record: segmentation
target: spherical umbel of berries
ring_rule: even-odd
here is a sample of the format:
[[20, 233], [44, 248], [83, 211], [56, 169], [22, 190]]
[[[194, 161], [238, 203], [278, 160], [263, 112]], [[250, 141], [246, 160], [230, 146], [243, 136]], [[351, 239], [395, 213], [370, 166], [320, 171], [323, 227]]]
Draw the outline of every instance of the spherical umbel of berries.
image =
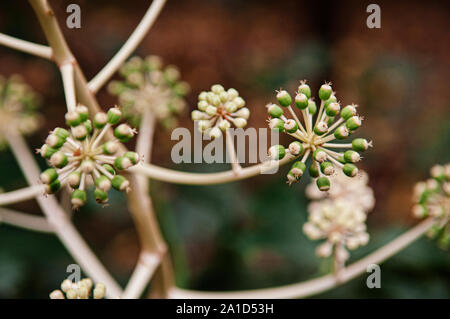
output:
[[77, 282], [73, 282], [68, 279], [64, 280], [61, 284], [61, 289], [53, 290], [49, 295], [50, 299], [104, 299], [106, 292], [106, 286], [102, 283], [97, 283], [94, 288], [93, 281], [89, 278], [85, 278]]
[[180, 80], [180, 72], [175, 66], [171, 65], [164, 67], [161, 57], [151, 55], [143, 59], [139, 57], [133, 57], [121, 67], [120, 72], [125, 81], [115, 81], [111, 82], [108, 88], [111, 93], [118, 96], [120, 104], [125, 118], [129, 120], [131, 124], [138, 127], [140, 124], [142, 115], [150, 109], [152, 113], [164, 127], [172, 127], [176, 125], [176, 116], [186, 109], [186, 103], [184, 98], [190, 89], [189, 85], [185, 82]]
[[114, 130], [114, 138], [110, 140], [106, 137], [108, 130], [119, 123], [122, 113], [118, 107], [110, 108], [107, 113], [99, 112], [90, 121], [87, 107], [79, 104], [74, 110], [65, 114], [66, 122], [70, 127], [69, 131], [59, 127], [54, 129], [47, 138], [45, 143], [38, 151], [48, 162], [52, 166], [41, 173], [40, 180], [45, 186], [45, 193], [50, 194], [56, 193], [62, 186], [67, 185], [72, 188], [71, 202], [74, 209], [83, 206], [87, 200], [86, 190], [88, 183], [95, 185], [94, 198], [99, 204], [106, 204], [108, 200], [107, 192], [112, 187], [120, 191], [129, 191], [129, 180], [116, 172], [125, 170], [138, 163], [140, 159], [139, 155], [133, 152], [126, 152], [122, 154], [118, 154], [120, 142], [127, 142], [136, 134], [136, 130], [123, 123], [118, 125]]
[[210, 91], [204, 91], [199, 94], [198, 99], [198, 110], [194, 110], [191, 114], [192, 120], [197, 121], [199, 130], [213, 138], [218, 138], [229, 128], [233, 125], [238, 128], [242, 128], [246, 126], [250, 113], [249, 109], [245, 107], [245, 102], [243, 98], [239, 96], [238, 91], [232, 88], [225, 90], [223, 86], [219, 84], [216, 84], [212, 86]]
[[433, 227], [429, 230], [428, 235], [433, 238], [437, 239], [439, 245], [446, 250], [450, 245], [450, 163], [443, 165], [436, 165], [431, 168], [431, 178], [426, 181], [417, 183], [414, 189], [414, 202], [413, 213], [416, 217], [421, 218], [428, 217], [433, 218], [436, 222]]
[[[316, 186], [322, 191], [328, 191], [332, 186], [327, 176], [333, 175], [338, 168], [347, 176], [354, 177], [359, 173], [356, 165], [362, 158], [360, 153], [366, 151], [373, 143], [361, 138], [354, 138], [351, 143], [334, 143], [333, 140], [345, 140], [361, 126], [363, 118], [358, 115], [354, 104], [341, 107], [332, 89], [331, 83], [326, 83], [321, 86], [318, 92], [320, 107], [318, 108], [312, 97], [311, 89], [305, 81], [301, 81], [294, 98], [285, 90], [280, 89], [275, 96], [279, 104], [270, 103], [266, 105], [270, 118], [268, 122], [271, 129], [279, 132], [283, 132], [295, 138], [296, 142], [290, 144], [288, 149], [281, 145], [272, 146], [269, 152], [273, 159], [282, 159], [287, 153], [297, 158], [287, 176], [287, 181], [290, 185], [300, 180], [305, 170], [299, 170], [298, 167], [307, 167], [311, 177], [316, 178]], [[311, 156], [311, 164], [306, 163]], [[296, 113], [295, 108], [300, 112], [301, 116]]]
[[[14, 75], [7, 79], [1, 76], [0, 77], [0, 127], [5, 130], [16, 131], [24, 135], [29, 135], [36, 131], [42, 122], [41, 117], [36, 111], [39, 103], [39, 98], [27, 84], [23, 82], [20, 76]], [[6, 148], [7, 142], [0, 132], [0, 150]]]

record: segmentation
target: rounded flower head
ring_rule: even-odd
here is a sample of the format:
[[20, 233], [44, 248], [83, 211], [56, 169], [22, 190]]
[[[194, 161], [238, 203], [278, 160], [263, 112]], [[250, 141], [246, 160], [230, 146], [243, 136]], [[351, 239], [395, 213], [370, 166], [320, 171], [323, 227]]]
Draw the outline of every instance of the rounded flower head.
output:
[[175, 116], [184, 110], [186, 106], [184, 96], [189, 92], [189, 86], [186, 82], [180, 81], [180, 73], [176, 67], [171, 65], [164, 67], [161, 58], [157, 56], [147, 56], [144, 60], [139, 57], [133, 57], [121, 67], [120, 74], [126, 79], [122, 82], [116, 81], [111, 82], [109, 89], [111, 93], [117, 95], [125, 117], [129, 119], [132, 125], [139, 126], [142, 114], [149, 108], [156, 118], [166, 127], [171, 127], [175, 125], [176, 121]]
[[[47, 138], [45, 143], [38, 151], [48, 162], [52, 167], [44, 171], [40, 176], [41, 181], [46, 185], [45, 190], [48, 194], [55, 193], [63, 186], [67, 184], [73, 189], [71, 202], [75, 209], [85, 204], [87, 200], [86, 187], [88, 183], [95, 184], [94, 196], [97, 203], [106, 204], [108, 197], [107, 191], [112, 187], [122, 192], [129, 190], [129, 182], [124, 176], [117, 174], [117, 171], [124, 170], [140, 162], [139, 154], [132, 152], [126, 152], [122, 154], [118, 154], [120, 147], [120, 142], [127, 142], [136, 134], [136, 130], [125, 124], [118, 124], [122, 114], [118, 107], [110, 108], [107, 113], [99, 112], [90, 120], [87, 106], [79, 105], [74, 110], [65, 114], [66, 124], [71, 128], [68, 130], [59, 127], [54, 129]], [[114, 138], [108, 138], [106, 132], [115, 125]]]
[[311, 203], [308, 208], [309, 214], [308, 222], [304, 224], [303, 231], [311, 240], [325, 239], [325, 242], [318, 247], [316, 252], [321, 257], [328, 257], [333, 254], [339, 262], [343, 263], [350, 257], [347, 249], [353, 250], [368, 243], [369, 236], [365, 229], [366, 213], [361, 207], [343, 199], [332, 200], [327, 199], [317, 202]]
[[327, 193], [320, 191], [314, 183], [310, 183], [306, 188], [306, 195], [312, 200], [328, 199], [335, 200], [341, 199], [361, 208], [366, 212], [368, 212], [372, 210], [375, 204], [375, 199], [373, 191], [368, 185], [369, 178], [367, 172], [360, 170], [357, 176], [353, 178], [348, 177], [341, 170], [336, 170], [336, 173], [329, 178], [333, 186]]
[[[25, 84], [19, 76], [11, 76], [10, 78], [6, 79], [0, 76], [0, 125], [3, 129], [10, 130], [18, 130], [21, 134], [28, 135], [36, 131], [42, 122], [41, 117], [36, 113], [36, 109], [38, 106], [38, 97], [27, 84]], [[0, 133], [0, 149], [6, 147], [6, 142]]]
[[53, 291], [49, 294], [50, 299], [104, 299], [106, 292], [106, 286], [102, 283], [97, 283], [93, 288], [93, 283], [90, 278], [85, 278], [75, 283], [68, 279], [64, 280], [61, 284], [61, 290], [58, 289]]
[[224, 131], [225, 131], [233, 125], [238, 128], [242, 128], [246, 126], [250, 113], [249, 109], [245, 107], [245, 102], [243, 98], [239, 96], [238, 91], [232, 88], [225, 90], [223, 86], [219, 84], [216, 84], [211, 87], [211, 91], [204, 91], [199, 94], [198, 99], [198, 110], [194, 110], [191, 114], [192, 120], [198, 121], [198, 127], [200, 131], [205, 133], [214, 138], [220, 137]]
[[431, 178], [426, 181], [417, 183], [414, 190], [414, 202], [413, 213], [417, 218], [431, 217], [435, 219], [436, 223], [430, 230], [428, 234], [429, 236], [437, 239], [441, 247], [446, 248], [450, 245], [450, 227], [449, 223], [450, 219], [450, 163], [443, 165], [436, 165], [431, 168]]
[[[345, 140], [361, 126], [363, 118], [357, 114], [357, 106], [353, 104], [342, 107], [341, 106], [332, 90], [331, 83], [326, 83], [322, 85], [318, 92], [320, 103], [319, 108], [311, 95], [311, 88], [302, 80], [294, 97], [284, 90], [277, 91], [278, 104], [269, 103], [266, 107], [270, 116], [269, 123], [270, 128], [279, 132], [283, 132], [297, 139], [286, 147], [278, 144], [277, 149], [284, 148], [283, 152], [273, 152], [273, 146], [269, 152], [273, 159], [282, 159], [287, 153], [299, 158], [293, 165], [287, 176], [287, 182], [291, 184], [300, 180], [307, 169], [311, 177], [315, 178], [318, 189], [322, 191], [329, 191], [331, 184], [328, 176], [335, 174], [336, 168], [351, 178], [358, 174], [358, 169], [355, 164], [361, 160], [360, 153], [371, 147], [372, 143], [362, 138], [353, 139], [351, 143], [334, 143], [334, 140]], [[292, 108], [293, 103], [301, 114], [300, 119]], [[311, 161], [307, 165], [307, 160], [311, 157]]]

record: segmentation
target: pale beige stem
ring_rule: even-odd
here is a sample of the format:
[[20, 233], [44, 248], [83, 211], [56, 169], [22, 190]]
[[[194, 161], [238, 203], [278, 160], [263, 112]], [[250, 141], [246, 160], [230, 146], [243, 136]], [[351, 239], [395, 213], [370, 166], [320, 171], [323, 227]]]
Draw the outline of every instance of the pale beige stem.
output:
[[44, 189], [43, 185], [32, 185], [34, 186], [30, 186], [17, 190], [4, 193], [0, 193], [0, 206], [3, 206], [31, 199], [43, 194], [44, 193]]
[[226, 146], [227, 154], [229, 155], [232, 167], [232, 170], [236, 176], [239, 176], [242, 170], [242, 168], [239, 162], [239, 160], [237, 156], [233, 139], [228, 129], [225, 133], [226, 137]]
[[122, 47], [116, 54], [96, 76], [88, 84], [89, 89], [93, 92], [97, 92], [112, 76], [137, 47], [152, 26], [158, 16], [166, 1], [167, 0], [154, 0], [139, 24]]
[[11, 48], [37, 56], [47, 59], [52, 59], [52, 49], [48, 46], [37, 44], [19, 39], [0, 33], [0, 44]]
[[286, 156], [281, 160], [268, 163], [262, 163], [244, 168], [243, 167], [238, 177], [232, 170], [215, 173], [195, 173], [183, 172], [165, 168], [154, 165], [153, 164], [145, 163], [130, 168], [129, 171], [137, 174], [141, 174], [153, 179], [166, 182], [178, 184], [201, 185], [205, 185], [226, 183], [244, 179], [268, 172], [274, 172], [274, 168], [288, 163], [298, 157], [286, 153]]
[[358, 261], [343, 269], [339, 275], [339, 279], [333, 274], [326, 275], [318, 278], [294, 284], [273, 288], [249, 290], [245, 291], [222, 292], [208, 291], [196, 291], [177, 288], [172, 289], [170, 293], [170, 298], [205, 299], [273, 299], [296, 298], [302, 298], [318, 294], [331, 289], [350, 280], [367, 271], [367, 267], [372, 264], [380, 264], [412, 243], [424, 234], [435, 222], [433, 219], [426, 219], [417, 225], [366, 257]]
[[49, 223], [44, 217], [38, 216], [33, 215], [15, 211], [10, 209], [0, 208], [0, 224], [3, 223], [9, 224], [17, 227], [29, 230], [48, 233], [53, 233], [54, 231], [53, 227]]

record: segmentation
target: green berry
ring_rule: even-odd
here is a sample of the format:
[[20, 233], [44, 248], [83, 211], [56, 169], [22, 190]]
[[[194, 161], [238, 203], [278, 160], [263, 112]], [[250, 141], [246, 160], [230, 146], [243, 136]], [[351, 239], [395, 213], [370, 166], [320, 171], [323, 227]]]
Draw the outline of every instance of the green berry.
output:
[[59, 136], [55, 134], [51, 134], [47, 137], [46, 142], [46, 144], [53, 148], [59, 149], [64, 143], [65, 143], [66, 139]]
[[53, 134], [57, 135], [59, 137], [65, 140], [70, 136], [70, 134], [67, 130], [63, 128], [58, 127], [53, 130]]
[[281, 106], [286, 107], [291, 105], [292, 101], [292, 99], [290, 95], [287, 91], [283, 90], [282, 90], [278, 92], [276, 97]]
[[328, 130], [328, 126], [324, 121], [320, 121], [314, 128], [314, 133], [319, 136], [320, 136], [327, 132]]
[[111, 182], [106, 176], [102, 175], [95, 179], [95, 184], [97, 188], [104, 191], [108, 191], [109, 190], [111, 186]]
[[320, 87], [319, 92], [319, 98], [323, 101], [324, 101], [328, 100], [332, 93], [332, 89], [330, 85], [328, 84], [324, 84]]
[[139, 155], [135, 152], [134, 152], [129, 151], [125, 153], [124, 156], [125, 157], [129, 159], [133, 165], [138, 163], [140, 158], [139, 159]]
[[325, 111], [328, 116], [332, 117], [336, 116], [339, 112], [340, 111], [340, 107], [339, 103], [335, 102], [331, 102], [325, 109]]
[[303, 110], [307, 108], [309, 103], [308, 96], [302, 93], [298, 93], [295, 98], [295, 104], [299, 109]]
[[82, 206], [86, 203], [87, 199], [87, 195], [85, 191], [84, 190], [76, 189], [72, 192], [71, 201], [72, 205], [76, 208]]
[[81, 178], [81, 173], [77, 171], [70, 173], [68, 177], [67, 178], [68, 183], [70, 187], [74, 188], [78, 188], [80, 184]]
[[371, 142], [369, 142], [365, 139], [361, 138], [357, 138], [352, 141], [352, 148], [353, 150], [361, 152], [366, 150], [371, 146]]
[[58, 175], [57, 171], [53, 168], [49, 168], [40, 174], [40, 179], [42, 183], [46, 184], [50, 184], [55, 181], [58, 177]]
[[343, 169], [344, 174], [350, 177], [353, 177], [357, 175], [358, 171], [358, 169], [355, 165], [350, 163], [346, 163], [343, 168], [342, 171]]
[[347, 120], [352, 117], [356, 115], [357, 113], [356, 109], [354, 105], [348, 105], [344, 107], [341, 112], [340, 115], [343, 119]]
[[86, 121], [89, 117], [89, 112], [87, 107], [83, 105], [78, 105], [75, 109], [76, 112], [80, 115], [81, 121], [82, 122]]
[[358, 152], [351, 150], [347, 150], [344, 154], [344, 158], [347, 163], [355, 163], [360, 161], [360, 156]]
[[285, 157], [286, 152], [284, 146], [280, 145], [272, 145], [274, 146], [270, 147], [268, 152], [270, 157], [271, 158], [275, 160], [280, 160]]
[[305, 81], [301, 81], [301, 83], [299, 87], [298, 88], [298, 92], [301, 93], [302, 93], [307, 96], [308, 99], [311, 98], [311, 90], [309, 86], [310, 85], [307, 85]]
[[97, 203], [102, 204], [106, 203], [108, 199], [108, 195], [107, 192], [103, 191], [102, 189], [96, 188], [94, 192], [94, 197]]
[[280, 132], [284, 131], [284, 123], [286, 123], [282, 120], [277, 118], [274, 118], [269, 121], [269, 128], [276, 131]]
[[93, 124], [96, 129], [101, 129], [105, 126], [108, 121], [108, 117], [106, 113], [102, 112], [100, 112], [95, 115], [93, 120]]
[[60, 181], [57, 179], [50, 184], [45, 184], [45, 193], [49, 194], [53, 194], [57, 192], [61, 187]]
[[108, 172], [113, 175], [115, 174], [115, 170], [114, 169], [111, 165], [107, 164], [103, 164], [102, 167]]
[[306, 165], [301, 161], [295, 161], [291, 167], [290, 172], [296, 179], [298, 179], [303, 176], [303, 175], [306, 170]]
[[347, 128], [351, 131], [353, 131], [357, 129], [361, 126], [362, 123], [361, 118], [357, 116], [354, 116], [350, 118], [346, 121], [346, 124]]
[[327, 154], [323, 149], [319, 148], [313, 152], [313, 156], [314, 160], [320, 163], [326, 160], [327, 158]]
[[59, 168], [61, 168], [67, 165], [68, 163], [68, 159], [66, 155], [62, 152], [60, 151], [56, 151], [50, 158], [50, 162], [52, 166]]
[[309, 114], [314, 115], [317, 111], [317, 107], [316, 103], [312, 100], [309, 100], [308, 109]]
[[293, 141], [295, 142], [290, 143], [288, 148], [290, 153], [295, 156], [302, 154], [304, 150], [303, 144], [302, 143], [298, 141]]
[[323, 177], [319, 177], [316, 182], [317, 186], [318, 187], [320, 191], [328, 191], [330, 188], [330, 181], [327, 177], [321, 176]]
[[267, 107], [268, 112], [270, 116], [274, 118], [278, 118], [283, 115], [283, 111], [281, 107], [275, 104], [269, 104], [265, 107]]
[[129, 187], [129, 182], [124, 176], [120, 175], [115, 175], [112, 180], [112, 186], [116, 189], [120, 191], [124, 191], [128, 189]]
[[107, 120], [109, 124], [113, 125], [117, 124], [120, 120], [122, 113], [117, 107], [113, 107], [115, 108], [110, 108], [107, 113]]
[[114, 161], [114, 167], [118, 169], [119, 170], [124, 170], [132, 166], [133, 165], [129, 158], [122, 156], [118, 156]]
[[134, 135], [133, 129], [128, 125], [126, 124], [121, 124], [115, 128], [114, 132], [114, 136], [122, 142], [126, 142], [130, 140]]
[[68, 112], [65, 115], [66, 124], [71, 127], [79, 125], [81, 122], [82, 124], [82, 118], [80, 114], [76, 112], [72, 111]]
[[330, 162], [325, 161], [320, 164], [320, 166], [321, 172], [326, 175], [332, 175], [334, 172], [334, 167], [332, 163]]
[[298, 125], [296, 121], [292, 119], [288, 119], [284, 124], [284, 129], [289, 133], [293, 133], [297, 132], [298, 129]]
[[344, 139], [348, 137], [350, 133], [346, 126], [344, 125], [340, 125], [334, 132], [334, 137], [335, 135], [336, 139], [340, 139], [340, 140]]
[[316, 161], [315, 163], [314, 160], [309, 167], [309, 173], [312, 178], [320, 177], [319, 176], [319, 166]]

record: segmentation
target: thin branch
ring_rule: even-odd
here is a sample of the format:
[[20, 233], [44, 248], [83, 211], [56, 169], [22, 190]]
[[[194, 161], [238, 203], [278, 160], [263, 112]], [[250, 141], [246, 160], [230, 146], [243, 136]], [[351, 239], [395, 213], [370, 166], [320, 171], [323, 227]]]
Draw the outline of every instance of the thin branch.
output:
[[37, 56], [47, 59], [52, 60], [52, 49], [47, 46], [34, 43], [19, 39], [0, 33], [0, 44], [5, 46]]
[[31, 215], [13, 210], [4, 208], [0, 208], [0, 223], [4, 222], [11, 225], [29, 230], [48, 233], [53, 233], [54, 229], [53, 228], [44, 217]]
[[369, 264], [379, 264], [389, 258], [403, 249], [423, 235], [435, 222], [433, 219], [426, 219], [417, 225], [366, 257], [352, 264], [341, 271], [338, 278], [333, 274], [327, 275], [300, 283], [273, 288], [242, 291], [226, 292], [202, 291], [196, 291], [177, 288], [173, 288], [170, 293], [170, 298], [207, 299], [270, 299], [301, 298], [311, 296], [329, 290], [350, 280], [365, 272]]
[[203, 185], [217, 184], [231, 182], [244, 179], [269, 172], [272, 172], [272, 170], [293, 160], [298, 157], [296, 157], [290, 154], [287, 154], [282, 160], [269, 163], [262, 163], [244, 168], [243, 167], [238, 177], [232, 170], [215, 173], [194, 173], [178, 171], [157, 166], [152, 164], [144, 163], [130, 168], [129, 171], [137, 174], [141, 174], [153, 179], [166, 182], [178, 184]]
[[[64, 211], [59, 205], [54, 196], [40, 196], [36, 198], [48, 221], [52, 226], [58, 236], [75, 260], [82, 268], [86, 274], [90, 276], [94, 281], [104, 283], [108, 288], [106, 293], [108, 297], [116, 297], [122, 295], [122, 290], [90, 249], [76, 229], [67, 217]], [[4, 130], [2, 133], [8, 141], [12, 151], [16, 158], [26, 179], [30, 185], [35, 185], [39, 179], [40, 171], [23, 138], [18, 134], [14, 132]]]
[[63, 82], [64, 90], [66, 101], [68, 111], [74, 111], [76, 106], [76, 97], [74, 81], [74, 71], [73, 64], [71, 63], [65, 63], [60, 66], [60, 69]]
[[44, 189], [43, 185], [32, 185], [34, 186], [30, 186], [17, 190], [4, 193], [0, 193], [0, 206], [3, 206], [11, 204], [18, 202], [25, 201], [36, 197], [37, 196], [42, 195], [44, 191]]
[[166, 1], [167, 0], [153, 0], [151, 5], [138, 25], [131, 35], [122, 47], [116, 54], [96, 76], [89, 82], [88, 87], [92, 92], [96, 92], [106, 83], [138, 46], [155, 21]]
[[143, 253], [140, 257], [132, 275], [130, 279], [122, 296], [122, 299], [134, 299], [139, 298], [142, 294], [149, 281], [152, 277], [160, 263], [160, 257], [156, 254]]

